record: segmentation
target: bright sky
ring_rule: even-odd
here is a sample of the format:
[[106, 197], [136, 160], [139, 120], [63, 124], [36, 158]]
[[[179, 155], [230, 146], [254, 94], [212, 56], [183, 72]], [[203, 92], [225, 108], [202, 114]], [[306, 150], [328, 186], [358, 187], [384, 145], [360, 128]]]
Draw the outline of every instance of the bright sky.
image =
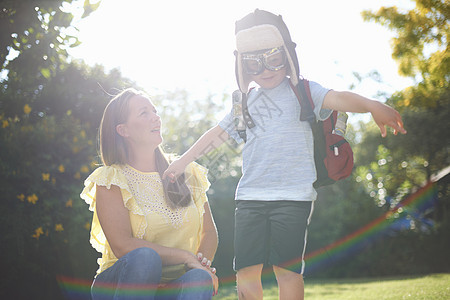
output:
[[181, 88], [186, 90], [192, 95], [201, 97], [211, 94], [221, 97], [223, 92], [231, 94], [237, 87], [234, 72], [234, 22], [257, 8], [281, 14], [289, 29], [293, 40], [297, 45], [301, 73], [305, 78], [319, 82], [324, 86], [338, 90], [346, 90], [356, 80], [352, 73], [357, 72], [364, 75], [374, 70], [378, 71], [385, 84], [376, 84], [370, 79], [364, 81], [354, 91], [373, 98], [379, 89], [389, 94], [412, 84], [411, 80], [400, 77], [397, 72], [397, 66], [391, 57], [390, 39], [394, 34], [380, 25], [363, 21], [360, 13], [364, 10], [377, 10], [382, 6], [396, 6], [403, 10], [415, 7], [412, 0], [322, 0], [306, 1], [282, 0], [260, 1], [229, 0], [225, 1], [189, 0], [158, 1], [148, 0], [103, 0], [99, 8], [87, 18], [76, 23], [82, 45], [69, 51], [73, 57], [82, 59], [90, 65], [101, 64], [107, 69], [119, 68], [123, 75], [135, 81], [152, 95]]

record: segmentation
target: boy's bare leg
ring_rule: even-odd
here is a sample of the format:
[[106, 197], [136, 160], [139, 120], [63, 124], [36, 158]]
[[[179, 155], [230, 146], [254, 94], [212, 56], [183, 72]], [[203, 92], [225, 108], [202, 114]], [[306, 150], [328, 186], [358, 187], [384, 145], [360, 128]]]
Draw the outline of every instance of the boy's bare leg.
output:
[[279, 300], [304, 300], [304, 283], [302, 274], [299, 274], [273, 265], [273, 269], [278, 283], [279, 293]]
[[255, 266], [246, 267], [237, 271], [237, 288], [238, 296], [239, 300], [263, 300], [263, 289], [261, 280], [261, 276], [263, 265], [264, 264], [254, 265]]

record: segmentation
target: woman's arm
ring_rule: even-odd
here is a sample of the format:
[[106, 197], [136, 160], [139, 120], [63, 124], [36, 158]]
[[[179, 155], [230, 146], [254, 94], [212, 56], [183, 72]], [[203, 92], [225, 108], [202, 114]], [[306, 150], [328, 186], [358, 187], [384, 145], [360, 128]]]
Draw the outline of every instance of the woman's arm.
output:
[[148, 247], [153, 249], [159, 254], [164, 265], [168, 265], [185, 264], [185, 265], [201, 267], [196, 256], [196, 255], [184, 250], [166, 247], [133, 237], [132, 232], [128, 209], [124, 206], [122, 196], [118, 186], [112, 185], [110, 189], [97, 185], [96, 190], [96, 209], [100, 224], [108, 242], [115, 256], [119, 258], [133, 250], [142, 247]]
[[205, 201], [204, 208], [205, 212], [203, 218], [203, 229], [201, 235], [201, 239], [199, 248], [197, 252], [202, 254], [202, 257], [210, 261], [213, 261], [217, 249], [218, 243], [218, 235], [217, 230], [210, 208], [209, 203]]
[[391, 126], [394, 130], [394, 134], [401, 133], [406, 135], [406, 131], [403, 126], [403, 122], [401, 116], [396, 110], [389, 106], [377, 101], [369, 99], [360, 95], [350, 92], [339, 92], [331, 90], [325, 96], [322, 108], [331, 109], [339, 111], [348, 112], [363, 113], [370, 112], [374, 120], [380, 129], [382, 136], [386, 137], [386, 130], [385, 126]]
[[213, 281], [214, 291], [213, 295], [217, 294], [219, 284], [217, 276], [215, 274], [217, 270], [210, 265], [213, 260], [217, 249], [218, 243], [218, 235], [217, 230], [210, 208], [209, 203], [205, 201], [204, 207], [203, 226], [200, 243], [197, 255], [201, 264], [207, 268], [211, 276]]

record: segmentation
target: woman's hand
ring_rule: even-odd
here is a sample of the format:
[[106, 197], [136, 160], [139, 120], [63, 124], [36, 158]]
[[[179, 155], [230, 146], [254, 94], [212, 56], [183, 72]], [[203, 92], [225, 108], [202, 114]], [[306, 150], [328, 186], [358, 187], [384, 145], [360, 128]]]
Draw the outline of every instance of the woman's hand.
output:
[[[216, 270], [215, 268], [211, 267], [211, 263], [209, 260], [209, 266], [207, 263], [203, 264], [201, 263], [199, 257], [195, 257], [194, 255], [185, 263], [185, 267], [187, 270], [192, 269], [203, 269], [207, 271], [210, 275], [212, 279], [213, 283], [213, 296], [217, 295], [218, 293], [218, 289], [219, 285], [218, 278], [215, 274]], [[203, 262], [203, 258], [202, 256], [202, 260]]]
[[[199, 261], [202, 265], [203, 266], [207, 268], [209, 272], [213, 274], [214, 276], [212, 276], [214, 282], [214, 277], [217, 279], [217, 287], [218, 289], [218, 277], [214, 274], [216, 274], [216, 268], [212, 267], [211, 264], [211, 260], [210, 260], [205, 257], [203, 257], [203, 254], [199, 252], [197, 255], [197, 257]], [[217, 290], [216, 288], [215, 291], [213, 294], [213, 296], [217, 294]]]
[[[213, 296], [217, 295], [218, 293], [219, 283], [217, 275], [215, 273], [215, 268], [210, 268], [210, 269], [206, 271], [208, 271], [212, 279], [213, 283]], [[214, 272], [212, 271], [213, 269], [214, 271]]]
[[215, 268], [211, 266], [211, 261], [205, 257], [203, 257], [203, 254], [199, 252], [197, 255], [199, 261], [202, 265], [203, 266], [207, 268], [214, 274], [216, 273], [216, 269]]

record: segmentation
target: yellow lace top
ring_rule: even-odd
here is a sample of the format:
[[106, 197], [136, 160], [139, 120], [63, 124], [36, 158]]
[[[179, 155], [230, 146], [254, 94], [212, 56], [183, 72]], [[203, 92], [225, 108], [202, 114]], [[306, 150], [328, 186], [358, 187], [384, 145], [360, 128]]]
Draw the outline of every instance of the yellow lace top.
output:
[[[114, 264], [117, 260], [110, 247], [103, 232], [96, 213], [96, 185], [103, 186], [110, 188], [112, 184], [119, 187], [123, 198], [124, 206], [128, 208], [133, 235], [135, 237], [168, 247], [183, 249], [196, 254], [200, 243], [200, 235], [202, 231], [204, 209], [204, 205], [207, 200], [206, 192], [210, 185], [207, 176], [207, 169], [195, 163], [191, 163], [186, 169], [186, 182], [191, 192], [193, 200], [189, 206], [172, 209], [166, 204], [160, 175], [156, 172], [141, 172], [128, 165], [115, 165], [98, 167], [85, 181], [85, 186], [80, 196], [90, 205], [89, 209], [93, 212], [93, 216], [90, 237], [91, 246], [103, 255], [96, 261], [99, 265], [98, 274]], [[184, 265], [163, 266], [162, 282], [168, 282], [181, 276], [184, 272]]]

